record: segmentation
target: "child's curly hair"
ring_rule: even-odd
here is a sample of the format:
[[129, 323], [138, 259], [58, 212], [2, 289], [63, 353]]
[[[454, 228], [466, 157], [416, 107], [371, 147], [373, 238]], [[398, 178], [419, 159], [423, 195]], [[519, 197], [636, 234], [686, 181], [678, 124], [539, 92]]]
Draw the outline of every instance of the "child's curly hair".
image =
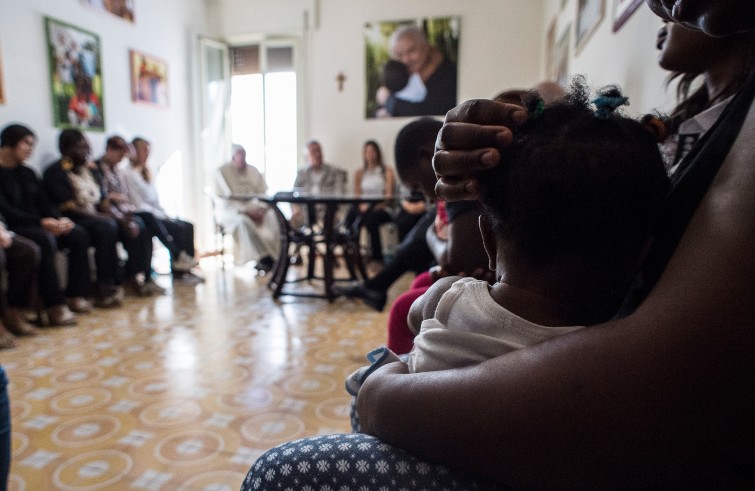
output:
[[531, 264], [551, 263], [564, 260], [584, 260], [604, 267], [608, 264], [625, 264], [629, 257], [636, 258], [649, 234], [652, 221], [658, 214], [669, 187], [669, 183], [653, 132], [640, 122], [618, 114], [615, 108], [626, 101], [615, 86], [598, 93], [600, 97], [614, 99], [611, 103], [597, 111], [591, 107], [588, 90], [582, 78], [575, 78], [566, 97], [542, 109], [542, 102], [534, 92], [525, 96], [524, 101], [532, 116], [528, 122], [514, 129], [514, 142], [501, 150], [503, 164], [481, 176], [481, 199], [491, 219], [495, 233], [517, 257]]

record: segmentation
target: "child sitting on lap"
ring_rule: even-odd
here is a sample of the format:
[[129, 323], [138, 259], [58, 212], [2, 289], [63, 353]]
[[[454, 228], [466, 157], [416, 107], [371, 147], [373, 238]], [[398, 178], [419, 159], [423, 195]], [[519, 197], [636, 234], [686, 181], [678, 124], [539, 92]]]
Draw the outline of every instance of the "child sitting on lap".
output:
[[[535, 93], [524, 98], [530, 113], [530, 121], [514, 129], [514, 143], [501, 151], [504, 164], [480, 177], [482, 187], [480, 195], [486, 211], [480, 218], [480, 226], [491, 269], [497, 272], [495, 285], [470, 278], [449, 277], [438, 281], [411, 306], [409, 325], [418, 334], [407, 362], [411, 372], [431, 371], [476, 364], [501, 354], [594, 324], [609, 320], [618, 310], [651, 237], [654, 221], [659, 215], [669, 185], [652, 127], [616, 113], [615, 109], [627, 101], [614, 87], [603, 91], [595, 101], [598, 110], [591, 109], [583, 81], [575, 79], [570, 95], [546, 108]], [[367, 355], [373, 365], [357, 371], [347, 381], [347, 390], [355, 396], [366, 376], [382, 364], [399, 359], [382, 347]]]

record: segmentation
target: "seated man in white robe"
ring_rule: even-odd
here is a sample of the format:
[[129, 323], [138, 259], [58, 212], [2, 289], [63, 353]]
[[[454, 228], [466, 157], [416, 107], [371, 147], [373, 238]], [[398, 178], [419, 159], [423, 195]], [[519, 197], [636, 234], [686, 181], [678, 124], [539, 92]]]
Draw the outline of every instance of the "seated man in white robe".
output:
[[248, 200], [239, 200], [221, 199], [223, 197], [233, 195], [238, 196], [261, 195], [267, 191], [267, 185], [263, 176], [256, 168], [246, 162], [246, 150], [240, 145], [232, 145], [232, 160], [218, 168], [215, 178], [215, 195], [221, 198], [216, 200], [216, 219], [228, 232], [232, 233], [234, 242], [234, 263], [238, 266], [256, 260], [256, 268], [263, 273], [268, 272], [272, 267], [280, 245], [279, 238], [279, 228], [276, 218], [268, 205], [256, 199]]

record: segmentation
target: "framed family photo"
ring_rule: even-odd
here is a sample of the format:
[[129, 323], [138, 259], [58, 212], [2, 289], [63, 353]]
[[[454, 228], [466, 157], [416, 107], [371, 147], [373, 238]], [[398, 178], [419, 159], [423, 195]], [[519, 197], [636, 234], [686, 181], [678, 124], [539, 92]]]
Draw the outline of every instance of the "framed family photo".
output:
[[459, 53], [460, 17], [437, 17], [374, 22], [364, 24], [365, 54], [365, 118], [410, 117], [429, 115], [443, 115], [457, 103], [457, 70]]
[[613, 0], [614, 7], [613, 10], [613, 32], [617, 32], [631, 16], [640, 6], [643, 2], [643, 0]]
[[88, 7], [98, 11], [114, 15], [122, 19], [134, 23], [134, 0], [81, 0], [81, 3]]
[[577, 7], [576, 34], [576, 42], [575, 46], [577, 51], [581, 50], [595, 31], [603, 18], [605, 9], [605, 0], [577, 0]]
[[103, 82], [101, 60], [101, 46], [99, 37], [93, 33], [46, 16], [45, 21], [49, 67], [49, 73], [53, 110], [53, 125], [59, 128], [75, 128], [99, 131], [104, 131]]
[[168, 70], [166, 62], [156, 57], [131, 49], [129, 53], [130, 64], [132, 101], [162, 107], [168, 107]]

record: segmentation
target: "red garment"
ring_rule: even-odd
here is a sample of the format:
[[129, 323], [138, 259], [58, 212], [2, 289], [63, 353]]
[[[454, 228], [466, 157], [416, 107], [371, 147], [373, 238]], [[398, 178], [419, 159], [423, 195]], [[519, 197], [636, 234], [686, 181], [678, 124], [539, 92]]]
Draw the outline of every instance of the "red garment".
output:
[[387, 342], [387, 347], [397, 354], [404, 354], [409, 352], [413, 346], [414, 333], [408, 328], [407, 317], [412, 303], [429, 289], [432, 284], [432, 280], [429, 272], [425, 271], [415, 277], [408, 291], [398, 296], [392, 304], [390, 308], [388, 323]]

